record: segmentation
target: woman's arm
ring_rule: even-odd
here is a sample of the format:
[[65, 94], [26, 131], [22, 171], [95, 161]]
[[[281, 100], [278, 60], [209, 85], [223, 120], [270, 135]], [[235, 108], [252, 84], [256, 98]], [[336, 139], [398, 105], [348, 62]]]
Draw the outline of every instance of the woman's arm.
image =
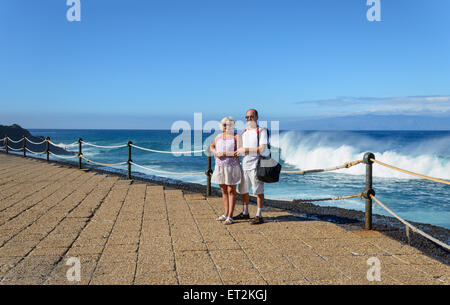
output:
[[239, 134], [236, 134], [235, 136], [237, 147], [235, 148], [239, 149], [242, 148], [243, 145], [242, 138]]
[[215, 139], [213, 141], [210, 146], [210, 150], [213, 154], [215, 158], [220, 158], [222, 157], [222, 153], [216, 153], [216, 140], [218, 139], [219, 135], [217, 135]]
[[215, 154], [215, 148], [217, 136], [213, 141], [210, 146], [210, 151]]

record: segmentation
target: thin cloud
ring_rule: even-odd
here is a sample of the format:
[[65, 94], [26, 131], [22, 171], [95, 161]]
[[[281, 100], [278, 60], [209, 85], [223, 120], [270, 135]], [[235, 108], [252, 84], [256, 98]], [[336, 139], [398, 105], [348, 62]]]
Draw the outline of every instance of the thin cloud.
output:
[[435, 96], [421, 96], [391, 97], [380, 98], [372, 97], [340, 97], [333, 99], [309, 100], [301, 101], [294, 103], [300, 105], [312, 112], [321, 113], [333, 110], [335, 114], [365, 114], [369, 113], [390, 114], [406, 114], [411, 115], [434, 114], [450, 113], [450, 95]]

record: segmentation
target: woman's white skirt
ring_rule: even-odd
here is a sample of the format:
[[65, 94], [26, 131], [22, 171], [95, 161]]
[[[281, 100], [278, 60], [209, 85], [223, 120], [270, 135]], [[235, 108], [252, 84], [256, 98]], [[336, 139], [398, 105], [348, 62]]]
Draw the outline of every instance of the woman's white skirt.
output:
[[240, 165], [236, 165], [234, 166], [215, 166], [215, 168], [211, 178], [211, 182], [216, 184], [235, 185], [239, 184], [241, 182], [242, 170]]

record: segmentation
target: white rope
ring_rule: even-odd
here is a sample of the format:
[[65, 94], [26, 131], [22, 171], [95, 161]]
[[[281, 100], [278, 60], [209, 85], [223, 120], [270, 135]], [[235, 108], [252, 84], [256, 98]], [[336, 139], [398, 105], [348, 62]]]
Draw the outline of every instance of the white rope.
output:
[[23, 140], [23, 138], [17, 141], [12, 140], [11, 138], [7, 137], [8, 138], [8, 142], [17, 143], [24, 141]]
[[287, 199], [277, 198], [269, 197], [265, 197], [264, 195], [264, 199], [277, 201], [290, 202], [292, 203], [293, 200]]
[[330, 168], [320, 169], [307, 170], [303, 171], [299, 170], [295, 170], [289, 171], [285, 170], [280, 171], [281, 173], [290, 174], [302, 174], [317, 173], [330, 171], [337, 170], [345, 168], [349, 168], [356, 165], [361, 163], [365, 161], [362, 160], [357, 160], [355, 161], [347, 162], [342, 165]]
[[49, 140], [49, 143], [57, 147], [64, 148], [68, 147], [69, 146], [73, 146], [77, 144], [79, 143], [77, 142], [79, 141], [68, 144], [57, 144]]
[[399, 171], [405, 173], [419, 177], [425, 179], [430, 180], [436, 182], [443, 183], [449, 185], [450, 185], [450, 181], [437, 178], [431, 177], [406, 170], [390, 165], [374, 159], [369, 159], [372, 161], [383, 166]]
[[173, 151], [175, 152], [169, 151], [165, 151], [155, 150], [138, 146], [131, 144], [131, 146], [136, 148], [139, 149], [151, 152], [159, 153], [174, 154], [181, 154], [192, 153], [205, 152], [205, 150], [201, 150], [187, 151]]
[[104, 146], [98, 145], [91, 143], [83, 141], [81, 142], [89, 146], [92, 146], [100, 148], [107, 148], [111, 149], [127, 147], [128, 145], [128, 144], [113, 146]]
[[8, 149], [10, 149], [14, 151], [23, 151], [23, 148], [17, 149], [13, 148], [8, 145]]
[[373, 199], [388, 212], [408, 227], [412, 229], [412, 231], [417, 233], [429, 239], [439, 245], [447, 249], [448, 250], [450, 250], [450, 246], [440, 241], [424, 232], [412, 225], [410, 223], [403, 219], [392, 211], [381, 202], [374, 196], [370, 195], [372, 199]]
[[81, 156], [82, 158], [88, 162], [90, 162], [98, 165], [107, 166], [116, 166], [120, 165], [127, 164], [127, 162], [111, 163], [110, 164], [106, 163], [102, 163], [94, 161], [91, 160], [87, 158], [82, 155]]
[[[354, 194], [356, 195], [342, 196], [332, 197], [328, 198], [316, 199], [287, 199], [268, 197], [264, 197], [265, 199], [270, 200], [287, 202], [294, 203], [294, 201], [297, 202], [305, 202], [322, 201], [341, 200], [347, 199], [356, 198], [356, 197], [361, 198], [362, 194]], [[242, 194], [237, 190], [236, 192], [239, 194]]]
[[203, 175], [206, 173], [202, 172], [187, 173], [171, 172], [167, 171], [157, 170], [140, 165], [133, 162], [130, 163], [138, 167], [149, 170], [155, 172], [164, 174], [177, 175]]
[[30, 153], [39, 154], [46, 154], [46, 151], [40, 152], [36, 152], [29, 150], [26, 146], [26, 150], [30, 152]]
[[63, 156], [55, 154], [54, 153], [50, 151], [49, 153], [59, 158], [66, 159], [74, 158], [78, 157], [78, 155], [70, 156]]
[[26, 140], [32, 144], [39, 145], [44, 143], [48, 140], [44, 140], [41, 142], [37, 143], [32, 141], [25, 137]]

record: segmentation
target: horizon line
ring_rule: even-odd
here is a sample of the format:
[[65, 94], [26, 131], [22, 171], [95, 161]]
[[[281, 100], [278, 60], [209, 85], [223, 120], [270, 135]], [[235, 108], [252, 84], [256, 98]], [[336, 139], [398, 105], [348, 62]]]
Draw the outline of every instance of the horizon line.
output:
[[[293, 128], [295, 129], [280, 129], [280, 131], [450, 131], [450, 127], [449, 129], [299, 129]], [[146, 129], [117, 128], [34, 128], [22, 127], [23, 129], [32, 130], [110, 130], [108, 131], [120, 130], [120, 131], [124, 130], [137, 131], [135, 130], [144, 131], [172, 131], [169, 128], [165, 129], [164, 128]], [[203, 131], [203, 129], [191, 129], [191, 131]]]

